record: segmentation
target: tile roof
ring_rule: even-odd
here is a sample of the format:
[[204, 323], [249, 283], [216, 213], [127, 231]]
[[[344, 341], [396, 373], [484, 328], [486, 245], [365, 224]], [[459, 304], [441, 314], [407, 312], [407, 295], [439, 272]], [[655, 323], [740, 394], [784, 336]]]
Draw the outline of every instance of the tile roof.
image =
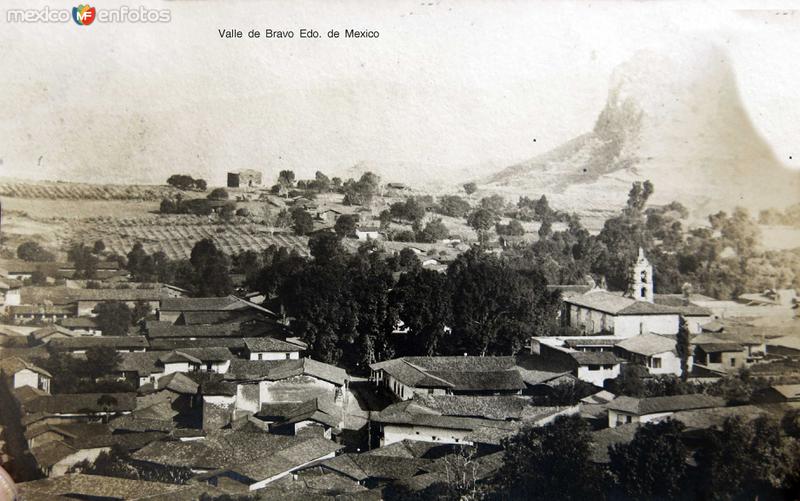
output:
[[12, 357], [0, 360], [0, 372], [11, 375], [15, 374], [23, 370], [29, 370], [48, 377], [53, 377], [50, 373], [43, 369], [18, 357]]
[[328, 469], [347, 476], [356, 481], [361, 482], [369, 479], [392, 480], [398, 480], [411, 477], [423, 471], [433, 463], [428, 459], [379, 455], [371, 454], [371, 455], [347, 453], [320, 463], [320, 467]]
[[369, 365], [372, 370], [383, 370], [398, 380], [411, 387], [446, 388], [463, 391], [498, 390], [515, 390], [524, 389], [525, 385], [517, 368], [514, 357], [404, 357]]
[[165, 298], [161, 304], [161, 311], [179, 311], [183, 312], [196, 311], [228, 311], [246, 308], [246, 305], [236, 297], [231, 295], [222, 297], [184, 298]]
[[77, 449], [60, 440], [55, 440], [33, 447], [30, 451], [37, 463], [42, 467], [51, 467], [63, 459], [77, 452]]
[[607, 408], [640, 416], [650, 414], [695, 409], [717, 407], [725, 407], [725, 400], [721, 398], [702, 394], [689, 394], [687, 395], [682, 395], [642, 398], [634, 398], [626, 396], [622, 396], [618, 397], [607, 404]]
[[580, 365], [613, 365], [621, 363], [625, 361], [609, 351], [596, 352], [592, 351], [572, 351], [567, 353]]
[[26, 412], [31, 413], [60, 414], [82, 414], [100, 412], [105, 412], [104, 406], [98, 402], [102, 396], [109, 396], [116, 400], [115, 404], [109, 405], [108, 412], [133, 411], [136, 407], [136, 393], [88, 393], [86, 394], [62, 394], [43, 396], [30, 401], [25, 406]]
[[675, 351], [676, 343], [675, 339], [649, 333], [645, 333], [622, 340], [615, 346], [628, 352], [648, 356], [650, 356], [662, 353]]
[[120, 349], [139, 349], [148, 347], [148, 342], [146, 338], [142, 336], [81, 336], [70, 338], [58, 338], [50, 341], [49, 346], [56, 350], [84, 350], [93, 347], [109, 346]]
[[258, 461], [246, 461], [223, 467], [223, 471], [232, 471], [243, 475], [255, 481], [267, 479], [283, 473], [295, 470], [309, 463], [341, 450], [344, 446], [323, 438], [310, 438], [296, 441], [268, 455], [261, 456]]
[[158, 338], [149, 340], [150, 349], [157, 350], [171, 351], [176, 349], [183, 350], [190, 348], [214, 348], [218, 347], [236, 349], [245, 349], [244, 341], [240, 338], [198, 338], [194, 339], [186, 338]]
[[156, 390], [169, 390], [179, 394], [192, 395], [197, 394], [199, 386], [198, 384], [184, 374], [179, 372], [175, 372], [163, 377], [159, 378], [156, 384]]
[[61, 496], [72, 498], [77, 497], [99, 499], [115, 499], [138, 500], [146, 497], [169, 493], [176, 493], [187, 486], [103, 476], [80, 474], [67, 474], [67, 475], [25, 482], [18, 484], [22, 499], [28, 499], [34, 495], [41, 495], [43, 499]]
[[302, 358], [297, 360], [263, 361], [241, 360], [232, 360], [229, 370], [223, 377], [227, 380], [248, 380], [253, 379], [274, 381], [300, 375], [310, 375], [322, 380], [341, 386], [349, 379], [345, 370], [338, 367], [313, 360], [309, 358]]
[[157, 364], [160, 357], [164, 356], [167, 352], [159, 351], [148, 351], [146, 352], [141, 352], [121, 353], [120, 361], [115, 370], [119, 372], [135, 372], [141, 377], [145, 377], [151, 374], [163, 372], [163, 368]]
[[706, 308], [691, 303], [685, 304], [682, 298], [664, 295], [657, 295], [652, 303], [645, 301], [638, 301], [620, 294], [598, 289], [593, 289], [581, 295], [572, 295], [563, 299], [565, 303], [571, 304], [614, 315], [639, 315], [662, 314], [681, 314], [689, 316], [706, 316], [711, 315], [711, 311]]
[[146, 322], [144, 329], [147, 337], [151, 339], [160, 338], [196, 338], [219, 337], [240, 337], [239, 332], [240, 328], [239, 324], [198, 325], [175, 325], [164, 322]]
[[788, 399], [800, 399], [800, 384], [784, 384], [782, 385], [773, 385], [772, 388], [782, 395]]
[[72, 318], [65, 318], [60, 321], [61, 326], [68, 329], [70, 328], [97, 329], [98, 327], [97, 321], [93, 318], [89, 317], [74, 317]]
[[62, 326], [58, 325], [48, 325], [48, 326], [35, 330], [30, 333], [30, 337], [37, 341], [41, 341], [49, 337], [55, 336], [62, 337], [75, 337], [79, 335]]
[[777, 338], [774, 338], [767, 341], [767, 346], [773, 346], [792, 349], [796, 350], [800, 350], [800, 335], [788, 335]]
[[299, 352], [303, 350], [301, 347], [295, 344], [269, 337], [260, 337], [256, 338], [244, 338], [244, 342], [247, 349], [251, 352]]

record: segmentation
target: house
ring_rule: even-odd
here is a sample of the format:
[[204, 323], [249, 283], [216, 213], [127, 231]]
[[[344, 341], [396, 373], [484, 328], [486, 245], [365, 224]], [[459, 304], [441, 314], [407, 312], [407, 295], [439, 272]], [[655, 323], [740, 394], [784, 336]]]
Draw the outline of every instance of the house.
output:
[[96, 320], [91, 317], [77, 317], [73, 318], [66, 318], [60, 321], [60, 325], [61, 327], [70, 331], [76, 334], [97, 336], [102, 335], [102, 331]]
[[49, 424], [57, 424], [75, 421], [90, 422], [105, 417], [130, 413], [136, 408], [136, 393], [89, 393], [87, 394], [64, 394], [41, 396], [33, 399], [24, 404], [26, 414], [41, 414]]
[[[642, 335], [626, 338], [614, 345], [615, 353], [629, 362], [646, 367], [649, 373], [653, 375], [671, 374], [678, 376], [682, 375], [681, 361], [677, 354], [675, 338], [646, 333]], [[691, 363], [689, 363], [689, 370], [691, 370]]]
[[188, 441], [160, 441], [149, 444], [132, 455], [132, 461], [157, 469], [165, 467], [180, 469], [198, 474], [195, 478], [199, 481], [231, 491], [256, 490], [316, 461], [332, 458], [343, 446], [319, 437], [297, 437], [258, 432], [247, 432], [236, 430], [219, 430], [207, 434], [203, 439]]
[[157, 314], [157, 321], [175, 323], [181, 313], [188, 312], [226, 312], [245, 311], [249, 308], [260, 312], [268, 316], [276, 317], [275, 314], [268, 310], [246, 300], [231, 295], [223, 297], [187, 298], [165, 298], [162, 302]]
[[251, 169], [246, 169], [235, 172], [227, 172], [227, 185], [229, 188], [252, 187], [261, 186], [262, 182], [262, 173], [259, 171]]
[[32, 305], [22, 304], [8, 307], [9, 315], [14, 322], [23, 324], [31, 322], [54, 323], [76, 315], [76, 309], [74, 305], [65, 305], [67, 306], [42, 304], [43, 305]]
[[800, 384], [785, 384], [783, 385], [775, 385], [756, 391], [753, 395], [751, 401], [755, 403], [767, 404], [778, 403], [796, 403], [800, 402]]
[[370, 364], [371, 379], [376, 385], [385, 387], [401, 400], [408, 400], [417, 395], [431, 394], [436, 395], [454, 394], [459, 395], [485, 395], [520, 394], [526, 387], [517, 368], [514, 357], [485, 357], [465, 356], [463, 357], [406, 357]]
[[151, 498], [152, 499], [166, 499], [183, 500], [198, 499], [205, 491], [214, 496], [223, 494], [210, 486], [206, 486], [200, 491], [197, 485], [185, 485], [137, 480], [106, 476], [82, 474], [69, 474], [61, 476], [25, 482], [17, 484], [21, 499], [41, 500], [52, 499], [123, 499], [130, 500]]
[[235, 408], [240, 411], [255, 413], [259, 411], [264, 403], [288, 402], [305, 402], [318, 397], [330, 399], [338, 403], [343, 403], [349, 383], [349, 377], [343, 369], [307, 358], [296, 360], [267, 361], [239, 360], [232, 360], [228, 373], [223, 375], [224, 380], [236, 384]]
[[260, 337], [256, 338], [244, 338], [246, 356], [251, 360], [298, 360], [304, 348], [296, 344], [269, 337]]
[[93, 289], [62, 287], [50, 287], [26, 286], [21, 289], [20, 306], [14, 307], [16, 314], [23, 315], [30, 311], [50, 307], [55, 311], [60, 311], [66, 312], [55, 320], [76, 316], [94, 316], [97, 305], [112, 302], [122, 302], [132, 308], [138, 303], [146, 303], [153, 312], [159, 307], [161, 300], [169, 295], [161, 287], [110, 289]]
[[[339, 484], [335, 481], [339, 479], [351, 481], [355, 486], [362, 486], [376, 490], [381, 485], [415, 477], [429, 472], [427, 468], [432, 467], [433, 459], [373, 453], [379, 449], [375, 449], [366, 453], [346, 453], [311, 466], [303, 471], [299, 476], [309, 475], [314, 470], [318, 471], [317, 475], [329, 478], [330, 484]], [[380, 449], [387, 449], [391, 448], [393, 444]]]
[[133, 352], [144, 352], [148, 346], [148, 342], [146, 338], [142, 336], [80, 336], [82, 337], [62, 338], [53, 339], [49, 343], [49, 347], [57, 351], [64, 351], [73, 354], [84, 354], [89, 348], [96, 347], [113, 347], [118, 353]]
[[727, 372], [737, 370], [748, 365], [748, 348], [743, 344], [711, 334], [704, 334], [693, 337], [691, 342], [694, 347], [693, 355], [694, 365], [714, 371], [723, 372]]
[[582, 381], [601, 387], [607, 379], [613, 379], [619, 376], [624, 360], [613, 352], [613, 346], [622, 339], [610, 337], [603, 339], [584, 338], [558, 337], [531, 338], [531, 354], [539, 358], [537, 362], [544, 370], [560, 372], [568, 372]]
[[701, 394], [690, 394], [682, 395], [642, 398], [635, 398], [624, 396], [617, 397], [606, 405], [608, 412], [608, 426], [612, 428], [623, 424], [632, 423], [642, 424], [666, 419], [679, 411], [713, 408], [718, 407], [725, 407], [725, 399]]
[[148, 383], [156, 383], [163, 377], [173, 373], [188, 372], [202, 372], [223, 374], [228, 371], [233, 355], [227, 348], [219, 347], [211, 347], [201, 348], [197, 347], [166, 351], [154, 351], [127, 353], [123, 353], [115, 372], [125, 379], [140, 387]]
[[381, 238], [381, 231], [379, 227], [375, 226], [358, 226], [355, 231], [356, 237], [361, 241], [366, 241], [377, 240]]
[[28, 336], [30, 345], [33, 346], [50, 343], [49, 342], [54, 339], [79, 337], [79, 334], [58, 325], [50, 325], [33, 331]]
[[0, 261], [0, 265], [5, 271], [5, 278], [23, 281], [31, 279], [32, 275], [38, 271], [49, 277], [56, 277], [60, 268], [66, 264], [55, 262], [31, 262], [22, 260], [12, 259], [10, 260], [4, 260]]
[[551, 422], [556, 416], [577, 413], [579, 407], [535, 407], [529, 398], [518, 396], [470, 396], [448, 395], [419, 395], [411, 399], [392, 404], [381, 412], [370, 412], [370, 421], [378, 424], [382, 446], [405, 440], [419, 441], [446, 444], [465, 444], [470, 445], [478, 443], [498, 445], [503, 437], [513, 435], [524, 426], [540, 426]]
[[632, 278], [630, 290], [624, 295], [596, 288], [582, 294], [571, 294], [563, 298], [564, 307], [561, 316], [562, 325], [576, 328], [587, 334], [612, 334], [617, 337], [628, 337], [649, 332], [654, 334], [671, 335], [677, 334], [681, 315], [686, 319], [690, 333], [700, 333], [700, 325], [711, 320], [712, 314], [710, 310], [694, 304], [684, 298], [667, 295], [658, 295], [654, 294], [653, 272], [652, 267], [640, 248], [638, 258], [631, 271]]
[[305, 402], [295, 403], [266, 403], [262, 405], [261, 410], [255, 415], [261, 420], [269, 424], [269, 431], [273, 433], [293, 435], [317, 430], [317, 435], [331, 440], [332, 433], [338, 433], [344, 425], [344, 409], [329, 398], [316, 397]]
[[199, 406], [197, 395], [199, 387], [197, 383], [181, 372], [173, 372], [158, 379], [155, 383], [146, 385], [140, 388], [140, 395], [137, 399], [137, 407], [148, 407], [159, 404], [168, 404], [172, 410], [182, 414], [190, 413]]
[[766, 341], [767, 349], [769, 354], [779, 356], [793, 360], [800, 360], [800, 336], [796, 335], [789, 335], [771, 339]]
[[9, 388], [14, 389], [26, 386], [42, 390], [48, 394], [50, 391], [50, 385], [52, 377], [50, 373], [43, 369], [18, 357], [13, 357], [0, 360], [0, 373], [10, 383]]

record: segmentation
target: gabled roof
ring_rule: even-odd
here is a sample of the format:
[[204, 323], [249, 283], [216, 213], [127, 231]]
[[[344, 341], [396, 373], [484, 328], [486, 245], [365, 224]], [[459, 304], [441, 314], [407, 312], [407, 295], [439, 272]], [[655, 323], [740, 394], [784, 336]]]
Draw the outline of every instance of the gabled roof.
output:
[[48, 325], [48, 326], [35, 330], [30, 333], [30, 337], [37, 341], [41, 341], [54, 336], [59, 337], [75, 337], [79, 334], [74, 333], [68, 329], [59, 325]]
[[[337, 428], [341, 426], [343, 417], [343, 410], [335, 405], [334, 403], [320, 398], [315, 398], [304, 402], [296, 403], [279, 411], [284, 415], [273, 424], [279, 426], [293, 424], [308, 420], [324, 424], [332, 428]], [[260, 414], [266, 412], [275, 412], [263, 406]]]
[[176, 350], [164, 355], [159, 358], [159, 361], [164, 364], [175, 363], [182, 363], [201, 364], [202, 361], [179, 350]]
[[425, 470], [425, 468], [432, 464], [431, 460], [427, 459], [391, 456], [358, 454], [347, 453], [321, 463], [321, 467], [337, 472], [360, 482], [370, 479], [389, 480], [398, 480], [412, 477]]
[[515, 390], [524, 389], [525, 385], [519, 372], [514, 357], [404, 357], [372, 364], [369, 366], [373, 370], [382, 370], [407, 386], [425, 388], [450, 388], [463, 391]]
[[121, 372], [135, 372], [141, 377], [149, 376], [151, 374], [163, 372], [163, 368], [158, 366], [156, 361], [166, 353], [162, 351], [149, 351], [145, 352], [141, 352], [121, 353], [120, 363], [116, 366], [116, 371]]
[[628, 352], [647, 356], [651, 356], [668, 352], [674, 352], [676, 345], [675, 339], [653, 334], [647, 333], [628, 338], [621, 341], [616, 346]]
[[297, 360], [264, 361], [242, 360], [232, 360], [229, 370], [223, 377], [227, 380], [279, 380], [300, 375], [309, 375], [328, 382], [341, 386], [349, 379], [345, 370], [338, 367], [313, 360], [308, 357]]
[[624, 396], [618, 397], [607, 404], [607, 408], [640, 416], [650, 414], [665, 412], [674, 412], [678, 411], [704, 408], [721, 407], [725, 407], [725, 400], [721, 398], [702, 394], [690, 394], [688, 395], [682, 395], [642, 398], [635, 398]]
[[98, 327], [97, 321], [93, 318], [89, 317], [75, 317], [71, 318], [65, 318], [60, 321], [61, 326], [68, 329], [72, 328], [81, 329], [97, 329]]
[[800, 384], [787, 384], [783, 385], [773, 385], [772, 388], [783, 396], [789, 400], [795, 399], [794, 400], [800, 399]]
[[53, 377], [50, 373], [43, 369], [18, 357], [12, 357], [0, 360], [0, 372], [10, 375], [13, 375], [23, 370], [29, 370], [48, 377]]
[[53, 440], [38, 446], [33, 447], [30, 451], [39, 466], [47, 468], [51, 467], [63, 459], [77, 452], [77, 449], [60, 440]]
[[771, 339], [767, 341], [767, 345], [796, 350], [800, 350], [800, 336], [794, 335], [788, 335], [777, 338]]
[[704, 316], [711, 315], [711, 310], [690, 303], [686, 304], [682, 299], [669, 296], [658, 296], [653, 303], [645, 301], [638, 301], [620, 294], [610, 292], [600, 289], [593, 289], [581, 295], [573, 295], [564, 298], [564, 302], [617, 316], [624, 315], [679, 314], [690, 316]]
[[156, 390], [169, 390], [179, 394], [192, 395], [198, 394], [197, 393], [199, 385], [183, 373], [176, 372], [160, 378], [156, 383]]
[[184, 350], [193, 348], [197, 349], [208, 348], [217, 348], [244, 349], [244, 341], [240, 338], [197, 338], [193, 339], [187, 338], [157, 338], [150, 340], [150, 349], [157, 350], [171, 351], [175, 349]]
[[231, 324], [203, 325], [176, 325], [165, 322], [157, 322], [147, 321], [144, 327], [147, 337], [151, 339], [162, 338], [196, 338], [219, 337], [240, 337], [239, 331], [241, 326], [235, 323]]
[[257, 338], [244, 338], [244, 343], [249, 352], [299, 352], [304, 350], [296, 344], [269, 337], [259, 337]]
[[[66, 499], [75, 497], [97, 499], [142, 499], [147, 497], [170, 493], [175, 494], [187, 487], [182, 485], [170, 484], [95, 475], [77, 474], [67, 474], [67, 475], [20, 483], [18, 487], [23, 499], [32, 499], [36, 496], [41, 496], [37, 499]], [[214, 487], [207, 486], [211, 491]]]

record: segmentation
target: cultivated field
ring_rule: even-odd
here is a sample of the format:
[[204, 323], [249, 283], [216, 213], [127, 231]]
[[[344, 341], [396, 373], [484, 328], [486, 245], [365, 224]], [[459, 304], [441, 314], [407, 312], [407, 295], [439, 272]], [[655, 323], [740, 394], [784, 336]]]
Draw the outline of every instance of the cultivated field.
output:
[[152, 201], [159, 200], [178, 191], [168, 186], [150, 185], [123, 185], [47, 182], [0, 182], [0, 196], [8, 197], [29, 198], [52, 200], [147, 200]]
[[253, 221], [226, 223], [203, 216], [180, 215], [132, 218], [99, 217], [71, 223], [69, 227], [69, 240], [74, 241], [81, 241], [89, 244], [101, 238], [109, 251], [123, 255], [127, 254], [136, 242], [141, 242], [147, 252], [163, 251], [169, 258], [176, 259], [189, 257], [193, 244], [204, 238], [212, 239], [219, 249], [228, 254], [235, 254], [244, 250], [262, 250], [272, 245], [286, 247], [307, 255], [307, 238], [295, 236], [287, 229], [270, 228]]

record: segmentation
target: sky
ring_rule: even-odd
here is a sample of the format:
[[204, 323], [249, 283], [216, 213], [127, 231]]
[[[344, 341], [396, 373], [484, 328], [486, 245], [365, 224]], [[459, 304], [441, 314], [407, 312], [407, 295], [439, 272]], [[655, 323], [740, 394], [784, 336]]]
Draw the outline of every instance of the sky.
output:
[[[542, 153], [590, 129], [606, 100], [612, 70], [646, 48], [678, 56], [696, 44], [721, 46], [730, 56], [745, 106], [756, 127], [788, 167], [800, 169], [800, 150], [795, 144], [800, 134], [800, 11], [794, 10], [800, 2], [680, 2], [386, 1], [128, 0], [91, 4], [99, 9], [123, 5], [170, 10], [171, 23], [9, 24], [4, 10], [0, 24], [0, 57], [3, 63], [0, 105], [0, 176], [106, 182], [161, 182], [177, 171], [222, 183], [226, 171], [253, 167], [273, 180], [281, 169], [294, 169], [301, 178], [318, 170], [342, 176], [354, 165], [374, 168], [393, 180], [417, 182], [466, 174], [476, 178]], [[4, 0], [2, 8], [70, 8], [75, 4], [54, 0]], [[327, 39], [328, 29], [378, 29], [379, 39]], [[247, 39], [249, 29], [294, 29], [295, 39]], [[243, 29], [243, 39], [220, 39], [219, 29]], [[319, 30], [322, 39], [297, 39], [301, 28]]]

